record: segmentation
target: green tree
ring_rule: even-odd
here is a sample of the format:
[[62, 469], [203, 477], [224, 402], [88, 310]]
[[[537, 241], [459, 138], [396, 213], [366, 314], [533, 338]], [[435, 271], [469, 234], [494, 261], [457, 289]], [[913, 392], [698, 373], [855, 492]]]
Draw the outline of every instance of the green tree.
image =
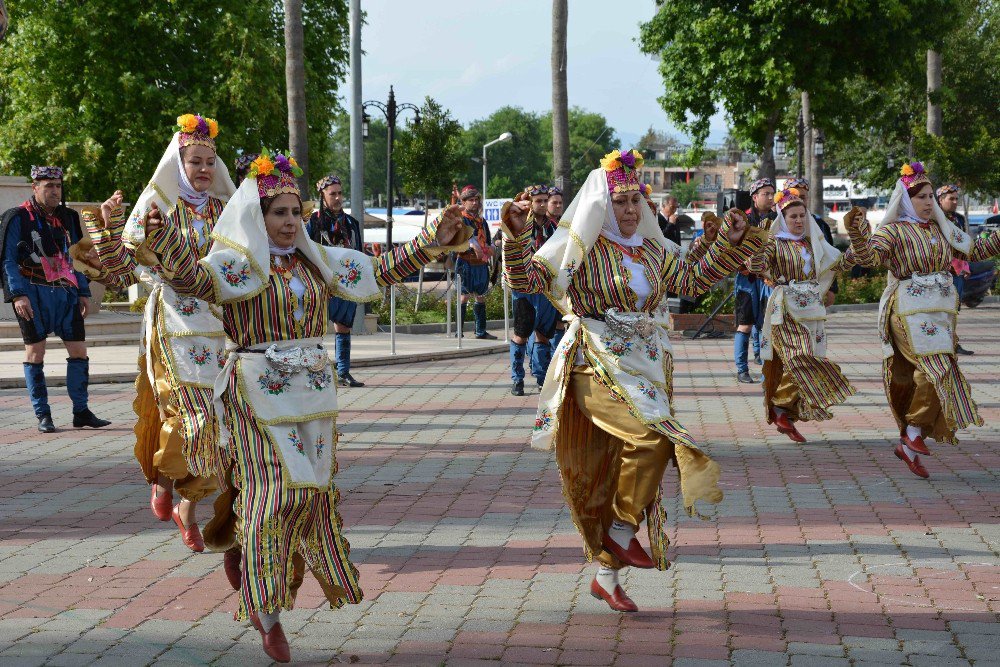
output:
[[[571, 169], [570, 176], [572, 183], [578, 186], [582, 184], [591, 170], [599, 166], [601, 158], [620, 144], [615, 130], [608, 123], [606, 118], [600, 113], [590, 112], [575, 106], [569, 109], [569, 149]], [[551, 139], [553, 135], [551, 128], [552, 118], [551, 113], [546, 113], [540, 119], [541, 132], [548, 140], [544, 147], [546, 157], [551, 163], [554, 153], [551, 149]], [[555, 173], [553, 165], [550, 173]]]
[[849, 126], [838, 128], [844, 139], [833, 147], [832, 157], [843, 172], [871, 186], [890, 187], [898, 177], [898, 170], [904, 160], [920, 158], [933, 165], [931, 176], [936, 183], [955, 182], [971, 193], [989, 196], [1000, 193], [1000, 116], [997, 112], [997, 101], [1000, 97], [1000, 5], [992, 0], [964, 0], [954, 4], [939, 40], [944, 79], [939, 98], [942, 114], [942, 136], [936, 137], [926, 132], [926, 64], [923, 58], [904, 59], [896, 76], [889, 86], [876, 90], [866, 78], [856, 77], [843, 91], [842, 106], [853, 111], [848, 119]]
[[697, 182], [693, 181], [688, 182], [678, 181], [671, 188], [670, 194], [678, 200], [680, 206], [685, 207], [691, 202], [699, 199], [698, 188]]
[[742, 145], [761, 154], [761, 175], [774, 177], [773, 141], [784, 111], [798, 96], [798, 91], [809, 92], [816, 125], [821, 128], [843, 113], [840, 103], [841, 87], [854, 76], [862, 75], [874, 86], [890, 81], [903, 61], [923, 52], [938, 32], [937, 21], [913, 19], [945, 15], [950, 4], [942, 0], [843, 0], [836, 2], [801, 2], [794, 0], [675, 0], [662, 4], [654, 17], [640, 28], [640, 44], [645, 52], [658, 55], [665, 91], [659, 99], [670, 120], [690, 133], [696, 144], [703, 144], [708, 135], [710, 119], [720, 104], [731, 124], [731, 131]]
[[451, 191], [452, 183], [465, 170], [466, 160], [461, 143], [463, 127], [451, 116], [450, 112], [428, 96], [420, 110], [420, 123], [411, 127], [410, 131], [398, 141], [395, 153], [397, 170], [405, 189], [412, 194], [432, 194], [444, 199]]
[[[57, 0], [10, 0], [11, 30], [0, 51], [0, 171], [25, 175], [32, 163], [57, 163], [67, 168], [67, 184], [70, 198], [100, 200], [119, 187], [132, 199], [138, 195], [152, 173], [170, 137], [176, 116], [193, 111], [216, 118], [220, 123], [219, 155], [230, 166], [238, 149], [254, 150], [262, 145], [284, 148], [288, 141], [284, 70], [283, 8], [277, 0], [253, 3], [224, 0], [209, 4], [179, 3], [172, 0], [90, 0], [73, 4]], [[305, 72], [310, 143], [318, 148], [310, 157], [315, 171], [329, 169], [331, 155], [327, 138], [339, 106], [336, 93], [347, 63], [346, 0], [306, 0], [303, 7]]]
[[[462, 136], [461, 149], [465, 160], [464, 179], [460, 186], [467, 183], [482, 187], [482, 146], [508, 131], [513, 134], [512, 140], [495, 144], [488, 149], [488, 172], [491, 184], [486, 195], [499, 197], [512, 196], [520, 189], [533, 183], [547, 183], [550, 175], [549, 160], [545, 153], [545, 146], [551, 143], [551, 132], [547, 136], [542, 132], [539, 116], [516, 107], [505, 106], [499, 109], [486, 118], [472, 122]], [[494, 177], [507, 179], [498, 181], [496, 190], [492, 185]]]

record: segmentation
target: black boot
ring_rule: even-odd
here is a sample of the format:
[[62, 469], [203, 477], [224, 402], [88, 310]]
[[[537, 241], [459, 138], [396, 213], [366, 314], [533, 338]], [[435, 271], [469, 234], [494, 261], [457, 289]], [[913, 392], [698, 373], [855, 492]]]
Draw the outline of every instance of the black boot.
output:
[[50, 415], [46, 414], [38, 417], [38, 430], [43, 433], [52, 433], [56, 431], [54, 424]]
[[476, 335], [476, 339], [487, 340], [496, 340], [496, 336], [491, 334], [486, 330], [487, 322], [486, 304], [482, 303], [476, 302], [473, 307], [474, 312]]
[[67, 389], [73, 405], [73, 427], [78, 428], [87, 427], [100, 428], [108, 425], [112, 422], [98, 418], [88, 409], [89, 363], [89, 358], [67, 358], [67, 373], [66, 377]]
[[110, 421], [98, 418], [89, 408], [78, 412], [74, 410], [73, 417], [73, 424], [74, 428], [81, 428], [85, 427], [96, 428], [101, 428], [110, 424]]

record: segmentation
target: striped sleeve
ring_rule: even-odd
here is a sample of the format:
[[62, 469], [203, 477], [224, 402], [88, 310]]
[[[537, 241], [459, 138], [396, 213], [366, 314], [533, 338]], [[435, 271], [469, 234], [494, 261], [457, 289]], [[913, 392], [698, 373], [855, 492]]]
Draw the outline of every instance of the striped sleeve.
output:
[[769, 274], [775, 261], [776, 243], [773, 238], [769, 238], [764, 244], [762, 248], [749, 259], [746, 264], [749, 271], [755, 274]]
[[439, 218], [434, 218], [415, 238], [408, 242], [395, 247], [391, 252], [383, 253], [377, 257], [371, 257], [356, 251], [372, 263], [376, 281], [381, 286], [400, 283], [416, 272], [423, 266], [432, 260], [433, 256], [429, 250], [434, 244], [434, 239]]
[[509, 236], [509, 232], [505, 230], [503, 244], [504, 274], [508, 284], [512, 290], [524, 293], [543, 293], [549, 290], [550, 275], [540, 263], [532, 261], [534, 253], [533, 237], [534, 233], [534, 221], [529, 221], [517, 236]]
[[711, 244], [707, 243], [703, 234], [691, 241], [685, 260], [690, 263], [697, 262], [703, 258]]
[[853, 262], [860, 266], [868, 268], [881, 268], [888, 265], [893, 245], [893, 237], [890, 225], [883, 225], [872, 235], [868, 227], [849, 231], [851, 246], [848, 254]]
[[112, 284], [124, 288], [136, 283], [135, 270], [138, 266], [133, 253], [123, 244], [121, 235], [125, 226], [126, 216], [123, 208], [117, 207], [113, 212], [106, 228], [97, 229], [89, 225], [87, 230], [104, 270], [96, 280], [108, 285]]
[[664, 268], [663, 280], [669, 291], [689, 296], [697, 296], [706, 291], [745, 263], [762, 248], [763, 240], [756, 236], [748, 237], [738, 246], [733, 246], [726, 237], [728, 225], [722, 229], [716, 242], [711, 245], [705, 257], [696, 263], [683, 261], [672, 255], [668, 255]]
[[179, 293], [200, 298], [210, 302], [216, 302], [216, 294], [209, 269], [199, 263], [198, 257], [189, 244], [184, 243], [177, 225], [167, 224], [146, 236], [145, 246], [158, 257], [162, 277]]
[[995, 230], [987, 236], [981, 236], [976, 239], [971, 253], [968, 261], [982, 261], [995, 256], [1000, 255], [1000, 232]]

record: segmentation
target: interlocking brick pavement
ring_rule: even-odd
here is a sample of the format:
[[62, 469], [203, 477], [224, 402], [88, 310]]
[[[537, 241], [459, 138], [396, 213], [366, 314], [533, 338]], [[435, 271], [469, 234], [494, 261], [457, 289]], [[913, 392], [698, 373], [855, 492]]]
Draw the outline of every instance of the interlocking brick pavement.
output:
[[[765, 426], [759, 387], [736, 384], [731, 371], [731, 341], [676, 341], [676, 406], [681, 419], [723, 468], [725, 499], [711, 521], [686, 518], [674, 498], [676, 479], [666, 481], [675, 565], [666, 573], [628, 570], [623, 581], [642, 612], [618, 615], [587, 594], [594, 567], [583, 563], [581, 545], [562, 500], [553, 456], [526, 447], [537, 396], [510, 397], [505, 355], [367, 370], [368, 388], [342, 392], [340, 484], [345, 523], [366, 592], [364, 603], [335, 611], [324, 608], [318, 586], [308, 577], [296, 609], [282, 616], [296, 660], [312, 663], [662, 665], [983, 665], [1000, 663], [1000, 596], [999, 381], [1000, 342], [995, 305], [961, 313], [962, 342], [978, 354], [961, 360], [988, 426], [962, 433], [959, 446], [933, 445], [929, 482], [913, 477], [891, 453], [893, 428], [882, 393], [874, 312], [837, 314], [830, 321], [831, 353], [860, 391], [830, 422], [802, 426], [809, 443], [798, 446]], [[148, 492], [131, 454], [131, 386], [94, 386], [95, 411], [116, 421], [110, 430], [37, 434], [23, 391], [0, 391], [0, 665], [266, 664], [256, 632], [230, 618], [237, 601], [222, 572], [220, 555], [189, 553], [170, 524], [156, 522], [148, 511]], [[67, 423], [70, 410], [62, 389], [51, 390], [57, 423]]]

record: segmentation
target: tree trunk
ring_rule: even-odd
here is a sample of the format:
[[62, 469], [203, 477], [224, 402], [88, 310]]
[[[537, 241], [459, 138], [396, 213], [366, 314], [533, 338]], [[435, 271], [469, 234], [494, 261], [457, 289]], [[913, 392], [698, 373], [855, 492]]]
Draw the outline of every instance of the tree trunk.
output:
[[941, 55], [939, 51], [927, 50], [927, 118], [926, 129], [928, 134], [935, 136], [942, 136], [942, 110], [937, 98], [942, 85], [942, 74]]
[[765, 135], [758, 173], [758, 178], [767, 178], [774, 182], [776, 175], [776, 169], [774, 157], [774, 148], [775, 130], [777, 121], [776, 116], [769, 124]]
[[555, 185], [564, 191], [564, 201], [571, 201], [573, 196], [571, 178], [569, 146], [567, 74], [567, 42], [568, 0], [553, 0], [552, 52], [551, 57], [552, 83], [552, 114], [553, 178]]
[[812, 121], [810, 103], [810, 97], [808, 91], [801, 91], [801, 106], [803, 121], [803, 175], [806, 179], [810, 179], [811, 167], [811, 161], [813, 149], [812, 144]]
[[[810, 212], [825, 217], [825, 210], [823, 202], [824, 182], [824, 156], [820, 155], [812, 155], [810, 162], [810, 170], [807, 174], [810, 181], [810, 194], [808, 203]], [[808, 134], [809, 138], [808, 144], [814, 148], [816, 141], [821, 134], [821, 129], [813, 126]]]
[[0, 40], [1, 42], [6, 34], [8, 24], [8, 13], [5, 5], [4, 0], [0, 0]]
[[288, 116], [289, 148], [303, 171], [302, 175], [298, 180], [300, 189], [305, 197], [310, 192], [309, 185], [308, 145], [306, 109], [304, 61], [304, 33], [302, 15], [302, 0], [284, 0], [285, 65], [286, 93]]

